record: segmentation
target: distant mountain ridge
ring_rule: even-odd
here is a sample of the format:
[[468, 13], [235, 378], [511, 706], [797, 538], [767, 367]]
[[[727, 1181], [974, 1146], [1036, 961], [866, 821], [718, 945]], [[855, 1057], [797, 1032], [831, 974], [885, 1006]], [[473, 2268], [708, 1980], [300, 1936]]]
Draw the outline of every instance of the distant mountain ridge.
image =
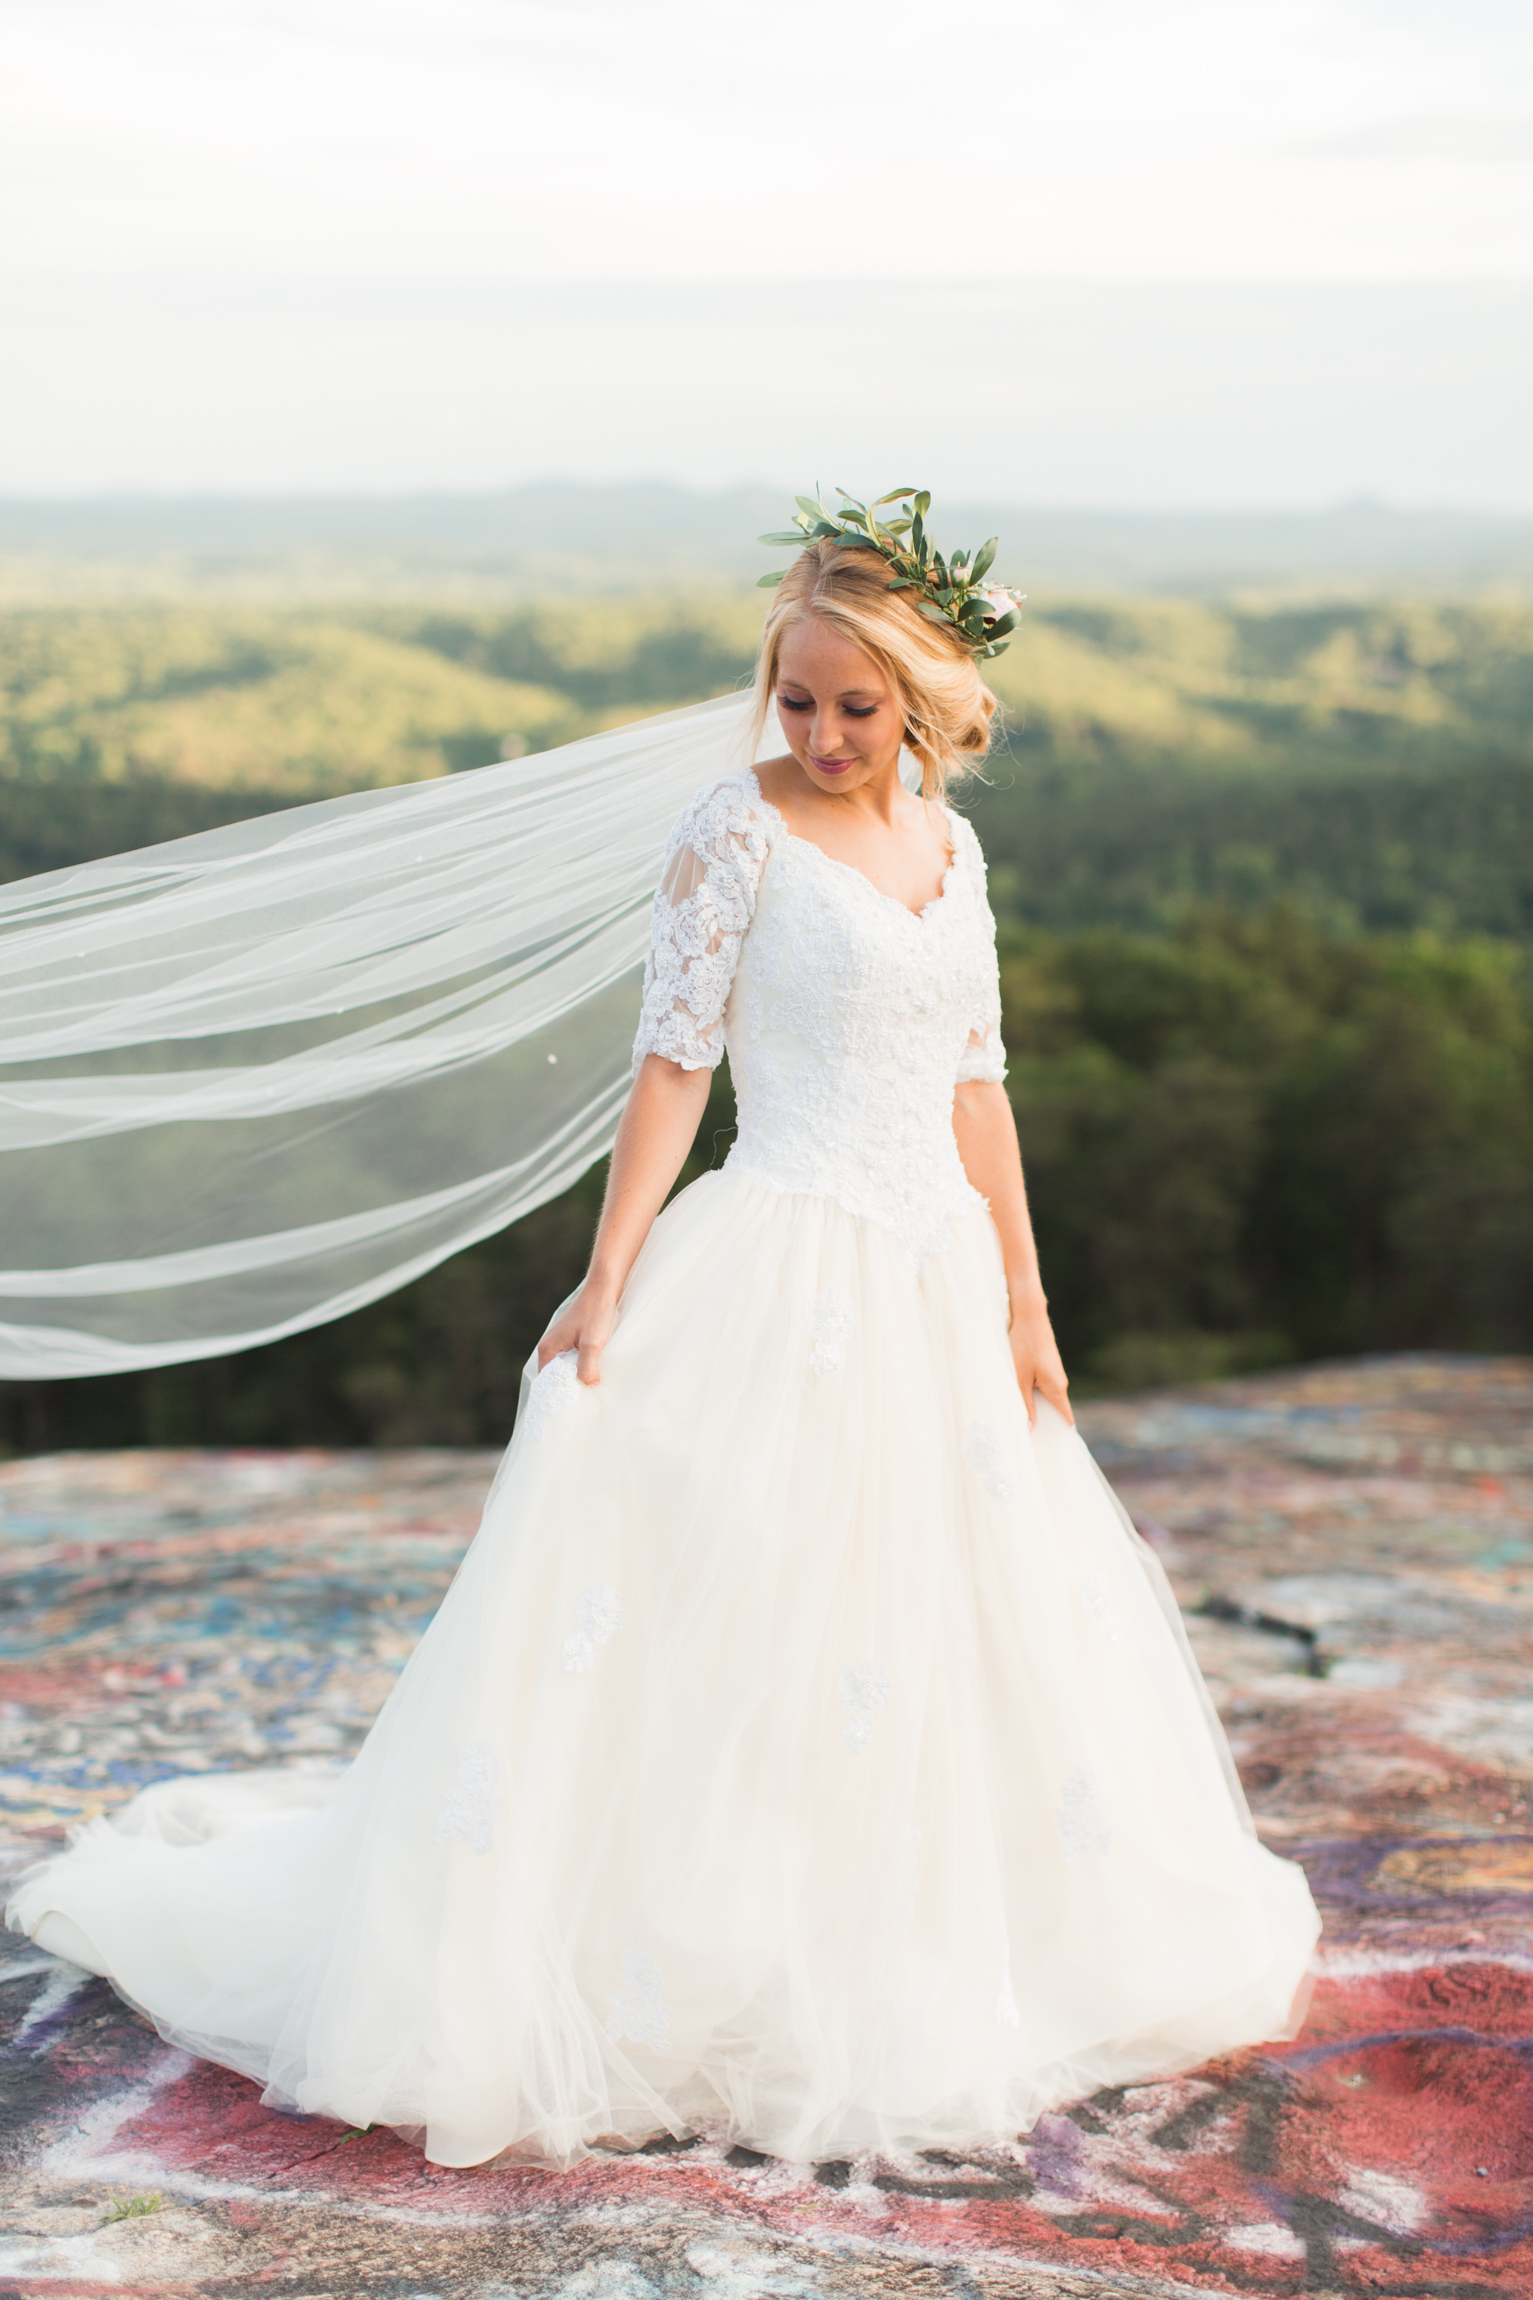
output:
[[[754, 537], [784, 516], [790, 489], [746, 488], [704, 494], [657, 481], [600, 486], [548, 481], [498, 492], [399, 495], [139, 496], [0, 500], [0, 595], [13, 599], [122, 586], [126, 590], [415, 593], [462, 589], [521, 597], [569, 586], [626, 589], [653, 583], [750, 583], [772, 561]], [[1422, 590], [1438, 594], [1533, 589], [1533, 518], [1448, 509], [1400, 511], [1366, 500], [1310, 512], [1121, 512], [952, 501], [938, 506], [941, 539], [970, 546], [998, 532], [1007, 579], [1059, 591], [1227, 592], [1240, 589]]]

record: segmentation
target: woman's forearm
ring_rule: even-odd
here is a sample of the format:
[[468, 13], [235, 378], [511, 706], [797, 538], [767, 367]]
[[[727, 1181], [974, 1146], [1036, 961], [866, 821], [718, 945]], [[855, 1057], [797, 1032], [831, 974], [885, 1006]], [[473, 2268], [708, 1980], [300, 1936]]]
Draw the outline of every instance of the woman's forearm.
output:
[[967, 1082], [955, 1090], [953, 1124], [963, 1166], [972, 1185], [987, 1199], [1000, 1241], [1010, 1307], [1010, 1347], [1017, 1379], [1031, 1423], [1036, 1419], [1036, 1398], [1042, 1396], [1067, 1423], [1074, 1419], [1068, 1398], [1068, 1382], [1048, 1317], [1027, 1201], [1015, 1122], [1004, 1088], [997, 1083]]
[[615, 1299], [622, 1289], [636, 1257], [691, 1148], [710, 1089], [712, 1074], [708, 1069], [689, 1070], [652, 1053], [642, 1062], [619, 1124], [587, 1284]]
[[988, 1201], [1001, 1243], [1004, 1269], [1014, 1305], [1022, 1293], [1042, 1293], [1038, 1259], [1029, 1211], [1015, 1121], [1004, 1086], [988, 1082], [964, 1082], [955, 1091], [953, 1122], [961, 1160], [970, 1183]]
[[599, 1384], [601, 1355], [615, 1327], [619, 1298], [632, 1266], [682, 1166], [696, 1134], [712, 1080], [709, 1069], [690, 1071], [651, 1053], [642, 1063], [618, 1128], [599, 1225], [588, 1272], [581, 1288], [548, 1327], [536, 1352], [539, 1370], [565, 1352], [576, 1351], [578, 1379], [585, 1384]]

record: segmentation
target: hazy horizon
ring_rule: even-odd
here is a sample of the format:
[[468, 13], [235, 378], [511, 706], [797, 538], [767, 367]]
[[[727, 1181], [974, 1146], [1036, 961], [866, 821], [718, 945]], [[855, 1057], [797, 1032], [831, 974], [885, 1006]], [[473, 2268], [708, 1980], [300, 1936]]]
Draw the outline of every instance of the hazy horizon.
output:
[[[792, 487], [698, 490], [659, 480], [607, 485], [551, 481], [502, 490], [0, 497], [0, 598], [12, 603], [192, 595], [296, 600], [389, 595], [530, 598], [540, 593], [752, 583], [775, 559], [756, 539], [787, 516]], [[1042, 595], [1067, 591], [1410, 590], [1440, 594], [1533, 590], [1533, 517], [1451, 509], [1404, 511], [1367, 499], [1311, 510], [1146, 511], [1034, 505], [990, 494], [940, 499], [938, 533], [951, 547], [1001, 535], [1000, 574]]]
[[1494, 282], [1123, 284], [997, 281], [714, 283], [114, 279], [8, 283], [0, 495], [470, 493], [555, 479], [617, 485], [641, 477], [701, 488], [929, 485], [937, 495], [1122, 511], [1309, 510], [1367, 495], [1396, 505], [1533, 510], [1533, 284]]

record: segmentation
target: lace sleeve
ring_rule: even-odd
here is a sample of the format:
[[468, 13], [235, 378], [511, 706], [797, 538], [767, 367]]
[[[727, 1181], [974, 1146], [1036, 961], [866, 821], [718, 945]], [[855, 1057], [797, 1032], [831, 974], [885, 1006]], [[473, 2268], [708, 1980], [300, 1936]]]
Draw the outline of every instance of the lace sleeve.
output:
[[743, 939], [754, 914], [756, 891], [768, 852], [768, 832], [742, 779], [732, 779], [701, 794], [684, 811], [671, 834], [661, 883], [654, 900], [650, 954], [646, 963], [642, 1009], [634, 1050], [635, 1070], [649, 1053], [658, 1054], [689, 1070], [716, 1067], [724, 1051], [723, 1018]]
[[971, 825], [961, 817], [952, 817], [955, 841], [962, 845], [974, 890], [975, 934], [985, 947], [975, 953], [979, 985], [971, 1018], [970, 1036], [958, 1063], [955, 1082], [1003, 1082], [1006, 1076], [995, 925], [986, 894], [984, 856]]

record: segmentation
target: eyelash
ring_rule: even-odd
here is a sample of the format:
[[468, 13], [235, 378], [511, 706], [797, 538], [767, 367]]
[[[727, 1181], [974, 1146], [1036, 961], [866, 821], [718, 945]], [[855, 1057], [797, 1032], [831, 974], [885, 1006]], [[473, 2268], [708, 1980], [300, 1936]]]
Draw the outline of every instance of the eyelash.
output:
[[[778, 700], [781, 708], [795, 712], [807, 711], [813, 707], [810, 701], [789, 698], [779, 696]], [[871, 717], [878, 709], [877, 705], [862, 707], [842, 706], [847, 716], [859, 719]]]

